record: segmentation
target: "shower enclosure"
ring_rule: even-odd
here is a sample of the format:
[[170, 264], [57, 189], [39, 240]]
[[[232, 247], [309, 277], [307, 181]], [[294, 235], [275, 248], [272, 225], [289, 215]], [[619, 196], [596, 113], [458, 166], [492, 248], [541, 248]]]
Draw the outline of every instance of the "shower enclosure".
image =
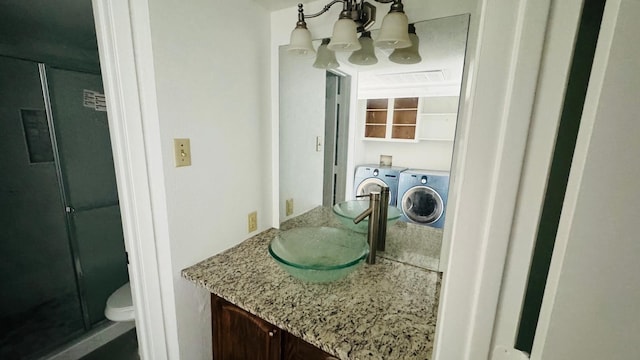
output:
[[128, 281], [126, 258], [103, 91], [100, 75], [55, 68], [29, 61], [0, 57], [0, 204], [0, 348], [0, 359], [35, 359], [80, 336], [105, 321], [103, 313], [107, 298], [116, 289]]

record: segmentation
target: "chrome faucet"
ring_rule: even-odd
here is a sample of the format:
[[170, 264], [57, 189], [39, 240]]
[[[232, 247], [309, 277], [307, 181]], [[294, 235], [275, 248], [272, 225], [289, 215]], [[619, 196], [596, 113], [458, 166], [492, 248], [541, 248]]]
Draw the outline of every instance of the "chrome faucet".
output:
[[357, 196], [358, 198], [369, 197], [369, 207], [352, 221], [357, 224], [369, 216], [368, 232], [367, 239], [370, 250], [367, 259], [367, 264], [375, 264], [376, 254], [376, 250], [385, 251], [387, 216], [389, 200], [389, 188], [385, 186], [381, 186], [381, 192], [373, 191], [366, 195]]

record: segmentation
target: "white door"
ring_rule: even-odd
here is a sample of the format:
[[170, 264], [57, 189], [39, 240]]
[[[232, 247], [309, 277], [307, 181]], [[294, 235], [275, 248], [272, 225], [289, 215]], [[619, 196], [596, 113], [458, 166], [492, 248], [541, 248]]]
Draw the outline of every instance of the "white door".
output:
[[532, 359], [556, 360], [591, 359], [624, 360], [640, 358], [640, 238], [639, 234], [640, 212], [640, 192], [637, 187], [640, 176], [640, 39], [640, 0], [609, 0], [606, 5], [576, 148], [538, 327], [531, 356]]

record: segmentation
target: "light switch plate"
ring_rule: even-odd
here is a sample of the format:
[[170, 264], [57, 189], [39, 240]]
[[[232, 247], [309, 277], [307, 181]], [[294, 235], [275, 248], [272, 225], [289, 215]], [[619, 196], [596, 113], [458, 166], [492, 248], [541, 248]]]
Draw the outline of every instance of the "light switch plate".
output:
[[175, 163], [175, 167], [191, 166], [191, 158], [190, 143], [190, 139], [186, 138], [178, 139], [177, 137], [174, 141]]

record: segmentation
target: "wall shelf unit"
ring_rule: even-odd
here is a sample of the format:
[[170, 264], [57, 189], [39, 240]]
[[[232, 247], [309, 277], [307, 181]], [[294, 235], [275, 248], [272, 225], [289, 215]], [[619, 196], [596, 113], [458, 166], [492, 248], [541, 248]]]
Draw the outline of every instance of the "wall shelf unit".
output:
[[365, 109], [364, 140], [376, 141], [409, 142], [428, 141], [454, 141], [457, 116], [458, 96], [447, 96], [445, 97], [424, 97], [367, 99]]

